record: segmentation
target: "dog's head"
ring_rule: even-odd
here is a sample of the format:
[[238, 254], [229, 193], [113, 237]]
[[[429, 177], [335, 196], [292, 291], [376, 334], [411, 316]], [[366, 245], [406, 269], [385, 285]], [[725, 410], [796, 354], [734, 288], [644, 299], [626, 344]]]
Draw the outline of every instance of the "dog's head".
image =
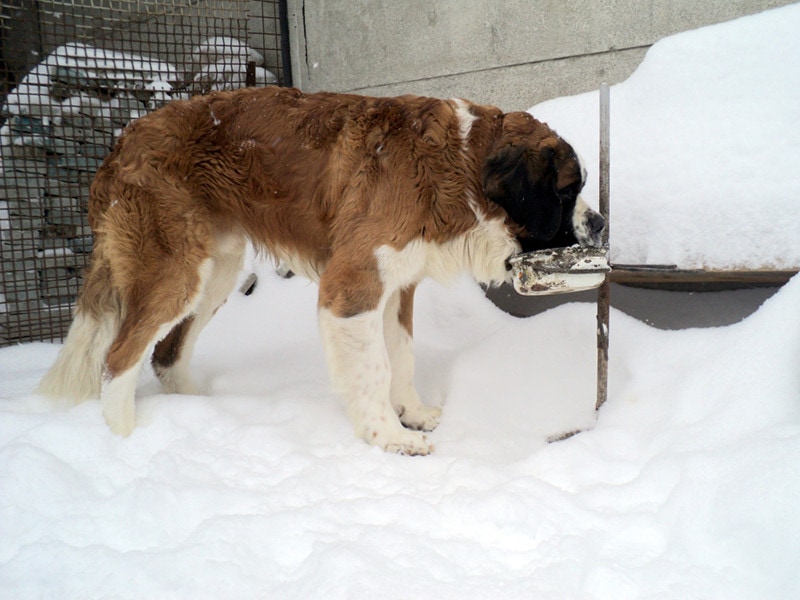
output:
[[502, 135], [485, 161], [483, 175], [483, 185], [486, 196], [505, 210], [509, 218], [518, 228], [517, 235], [523, 251], [574, 245], [599, 246], [605, 222], [602, 216], [587, 205], [579, 195], [585, 183], [586, 174], [574, 149], [546, 125], [536, 120], [529, 113], [517, 112], [504, 115]]

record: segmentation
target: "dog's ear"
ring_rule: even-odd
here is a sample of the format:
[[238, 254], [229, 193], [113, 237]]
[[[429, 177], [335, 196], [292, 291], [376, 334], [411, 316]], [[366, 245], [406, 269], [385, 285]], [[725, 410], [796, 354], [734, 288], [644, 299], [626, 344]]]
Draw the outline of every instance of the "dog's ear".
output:
[[557, 174], [554, 149], [548, 146], [533, 148], [524, 143], [512, 143], [503, 146], [491, 154], [485, 161], [483, 172], [483, 186], [486, 197], [501, 206], [513, 222], [524, 228], [528, 235], [539, 240], [549, 240], [555, 235], [560, 225], [562, 209], [561, 202], [556, 188]]

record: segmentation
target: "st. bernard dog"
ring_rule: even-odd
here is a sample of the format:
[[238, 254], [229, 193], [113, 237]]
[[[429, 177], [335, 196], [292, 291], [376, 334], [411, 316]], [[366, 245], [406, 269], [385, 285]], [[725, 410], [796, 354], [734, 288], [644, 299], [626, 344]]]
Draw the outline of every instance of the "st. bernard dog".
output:
[[113, 431], [125, 437], [135, 428], [135, 384], [147, 357], [167, 392], [196, 393], [188, 367], [198, 334], [234, 288], [248, 241], [297, 272], [319, 282], [318, 320], [333, 386], [342, 396], [357, 436], [388, 451], [412, 455], [428, 454], [433, 446], [423, 432], [435, 429], [441, 410], [422, 403], [413, 385], [412, 309], [415, 287], [425, 276], [444, 281], [465, 270], [485, 285], [500, 284], [508, 279], [507, 259], [523, 250], [573, 244], [598, 245], [604, 220], [578, 197], [586, 178], [574, 150], [550, 128], [524, 112], [507, 113], [460, 99], [444, 100], [421, 97], [375, 98], [272, 87], [217, 93], [174, 102], [130, 124], [98, 172], [89, 192], [89, 220], [95, 235], [91, 261], [68, 336], [55, 363], [39, 385], [40, 393], [77, 402], [99, 396], [105, 420]]

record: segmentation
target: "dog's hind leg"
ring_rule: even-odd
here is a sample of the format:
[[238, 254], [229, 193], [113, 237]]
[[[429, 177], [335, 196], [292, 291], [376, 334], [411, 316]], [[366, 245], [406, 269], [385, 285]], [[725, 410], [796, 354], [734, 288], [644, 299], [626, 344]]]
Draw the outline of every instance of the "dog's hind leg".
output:
[[218, 239], [210, 275], [194, 312], [172, 328], [166, 337], [156, 344], [152, 359], [153, 368], [167, 393], [196, 394], [197, 390], [189, 373], [189, 366], [196, 342], [202, 330], [220, 307], [225, 302], [235, 285], [243, 264], [245, 244], [244, 238], [232, 234], [223, 238]]
[[[122, 436], [130, 435], [135, 426], [135, 387], [142, 366], [153, 347], [176, 326], [194, 312], [202, 296], [202, 291], [209, 277], [212, 265], [211, 259], [205, 258], [193, 270], [191, 265], [181, 265], [181, 269], [171, 269], [165, 264], [162, 273], [171, 273], [173, 277], [160, 277], [141, 280], [136, 288], [129, 291], [122, 299], [126, 306], [125, 315], [118, 333], [107, 354], [101, 396], [103, 414], [111, 430]], [[181, 273], [187, 278], [181, 280]], [[150, 272], [160, 272], [157, 268]]]
[[413, 298], [415, 289], [413, 285], [392, 294], [387, 302], [384, 312], [384, 336], [391, 366], [391, 403], [402, 424], [410, 429], [432, 431], [438, 424], [442, 409], [436, 407], [429, 407], [422, 403], [414, 385], [414, 362], [412, 317], [413, 319]]
[[[189, 373], [188, 366], [195, 342], [203, 325], [197, 322], [198, 314], [191, 314], [173, 327], [167, 335], [156, 344], [151, 361], [152, 367], [166, 393], [197, 394], [198, 390]], [[202, 299], [200, 305], [205, 304]]]

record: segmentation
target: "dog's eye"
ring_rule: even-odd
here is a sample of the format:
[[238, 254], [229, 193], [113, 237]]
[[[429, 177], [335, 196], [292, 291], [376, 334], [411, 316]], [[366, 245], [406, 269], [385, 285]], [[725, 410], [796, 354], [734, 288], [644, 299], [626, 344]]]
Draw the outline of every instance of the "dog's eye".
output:
[[561, 200], [571, 200], [576, 198], [583, 188], [585, 184], [585, 181], [581, 179], [557, 191], [557, 192]]
[[572, 185], [561, 189], [557, 191], [558, 195], [561, 200], [571, 200], [577, 197], [579, 190], [576, 185]]

